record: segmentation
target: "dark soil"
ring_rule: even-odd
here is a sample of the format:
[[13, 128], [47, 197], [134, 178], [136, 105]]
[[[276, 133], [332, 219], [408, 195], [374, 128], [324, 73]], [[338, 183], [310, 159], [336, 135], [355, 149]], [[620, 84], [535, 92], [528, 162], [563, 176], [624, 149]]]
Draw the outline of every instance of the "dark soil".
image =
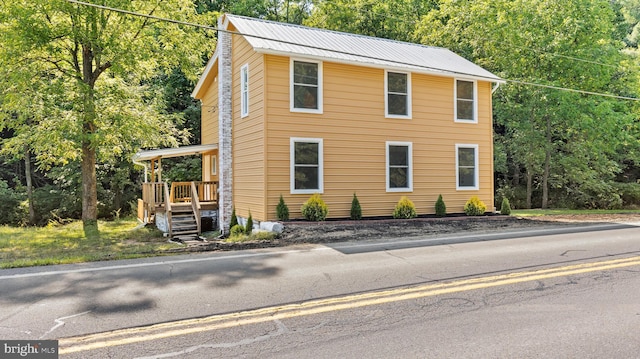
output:
[[180, 249], [172, 250], [177, 252], [192, 251], [235, 250], [284, 246], [293, 244], [316, 243], [325, 243], [345, 241], [363, 241], [381, 239], [403, 239], [436, 237], [454, 233], [462, 235], [490, 233], [531, 229], [538, 229], [559, 228], [576, 225], [576, 222], [585, 223], [640, 223], [640, 213], [633, 214], [603, 215], [550, 215], [538, 217], [528, 217], [524, 218], [509, 216], [494, 215], [477, 217], [457, 216], [450, 216], [442, 218], [432, 217], [417, 218], [408, 220], [384, 219], [365, 219], [357, 221], [345, 220], [333, 220], [321, 222], [295, 221], [284, 223], [285, 230], [278, 238], [271, 240], [232, 243], [221, 241], [189, 241], [187, 246]]

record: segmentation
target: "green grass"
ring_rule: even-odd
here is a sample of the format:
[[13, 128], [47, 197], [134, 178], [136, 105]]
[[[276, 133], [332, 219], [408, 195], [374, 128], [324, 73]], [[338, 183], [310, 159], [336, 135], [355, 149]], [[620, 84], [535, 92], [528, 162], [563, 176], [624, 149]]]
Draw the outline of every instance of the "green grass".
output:
[[98, 237], [85, 238], [82, 222], [78, 221], [64, 225], [56, 226], [20, 228], [4, 226], [0, 226], [0, 268], [9, 268], [86, 262], [93, 261], [137, 258], [162, 255], [167, 249], [180, 247], [180, 245], [168, 242], [157, 229], [150, 227], [138, 227], [137, 219], [125, 219], [111, 222], [99, 221], [98, 226], [100, 233]]
[[226, 239], [226, 242], [233, 243], [239, 243], [253, 241], [272, 240], [276, 238], [278, 234], [271, 232], [256, 232], [249, 234], [240, 234], [232, 235]]
[[519, 209], [510, 211], [512, 216], [518, 216], [522, 217], [533, 216], [560, 215], [584, 215], [615, 214], [640, 214], [640, 210], [581, 210], [559, 209]]

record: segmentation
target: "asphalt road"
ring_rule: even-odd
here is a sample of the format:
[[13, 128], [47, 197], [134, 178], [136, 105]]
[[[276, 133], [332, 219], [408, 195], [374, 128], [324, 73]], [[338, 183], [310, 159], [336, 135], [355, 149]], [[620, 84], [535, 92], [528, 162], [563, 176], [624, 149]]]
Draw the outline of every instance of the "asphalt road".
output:
[[559, 232], [534, 231], [405, 241], [310, 245], [273, 249], [192, 255], [138, 260], [0, 271], [0, 339], [59, 339], [62, 358], [232, 358], [536, 358], [540, 357], [585, 358], [639, 358], [640, 348], [640, 227], [631, 225], [582, 226]]

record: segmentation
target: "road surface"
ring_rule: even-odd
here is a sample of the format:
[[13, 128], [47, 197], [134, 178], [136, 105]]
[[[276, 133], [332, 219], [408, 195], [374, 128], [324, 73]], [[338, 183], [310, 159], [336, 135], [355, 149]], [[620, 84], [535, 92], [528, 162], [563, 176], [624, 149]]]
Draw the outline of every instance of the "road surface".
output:
[[0, 339], [59, 339], [61, 358], [339, 358], [435, 358], [640, 357], [640, 274], [640, 227], [632, 225], [579, 226], [569, 231], [535, 231], [360, 243], [355, 242], [221, 253], [211, 253], [149, 259], [0, 271]]

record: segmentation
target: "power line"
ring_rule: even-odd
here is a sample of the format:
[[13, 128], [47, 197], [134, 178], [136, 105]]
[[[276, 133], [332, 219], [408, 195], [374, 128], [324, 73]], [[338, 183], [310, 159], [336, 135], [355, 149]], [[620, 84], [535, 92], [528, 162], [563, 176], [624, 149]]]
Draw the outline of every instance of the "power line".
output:
[[[211, 26], [165, 18], [152, 15], [138, 13], [126, 10], [74, 0], [67, 0], [68, 2], [80, 5], [92, 7], [124, 14], [139, 17], [143, 17], [175, 24], [200, 28], [208, 30], [255, 38], [314, 49], [345, 55], [356, 56], [372, 60], [383, 61], [390, 61], [385, 59], [371, 56], [352, 53], [345, 51], [341, 51], [276, 39], [258, 35], [240, 33], [236, 31], [232, 31]], [[640, 98], [629, 97], [569, 88], [510, 79], [503, 79], [505, 82], [557, 90], [611, 98], [625, 100], [640, 101]], [[399, 64], [458, 75], [468, 75], [466, 73], [422, 65], [417, 65], [412, 63], [393, 61]], [[489, 81], [496, 81], [492, 78], [483, 76], [476, 76], [474, 77], [485, 79]], [[351, 35], [361, 36], [363, 35], [352, 34]], [[293, 25], [289, 24], [289, 26], [299, 26]], [[332, 30], [323, 30], [327, 32]], [[387, 40], [391, 42], [396, 40]]]

